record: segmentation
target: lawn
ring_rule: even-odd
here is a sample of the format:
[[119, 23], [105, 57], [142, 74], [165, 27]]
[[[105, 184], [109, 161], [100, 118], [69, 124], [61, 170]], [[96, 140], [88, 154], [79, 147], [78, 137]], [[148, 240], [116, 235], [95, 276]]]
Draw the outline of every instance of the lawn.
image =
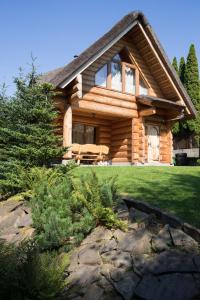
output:
[[148, 202], [164, 210], [172, 213], [179, 217], [183, 220], [200, 228], [200, 167], [80, 167], [75, 170], [75, 174], [78, 175], [95, 170], [99, 176], [103, 178], [109, 176], [117, 175], [118, 177], [119, 190], [121, 194], [127, 194], [134, 197], [136, 199]]

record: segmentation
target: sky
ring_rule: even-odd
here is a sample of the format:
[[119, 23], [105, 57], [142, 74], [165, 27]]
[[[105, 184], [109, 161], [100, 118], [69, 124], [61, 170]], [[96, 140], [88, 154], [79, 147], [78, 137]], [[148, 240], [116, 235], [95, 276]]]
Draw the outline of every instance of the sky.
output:
[[200, 63], [200, 0], [194, 0], [113, 0], [9, 0], [0, 0], [0, 84], [5, 83], [7, 87], [7, 92], [11, 95], [14, 91], [13, 79], [19, 72], [19, 67], [23, 67], [25, 74], [30, 67], [31, 59], [31, 55], [36, 58], [36, 65], [39, 73], [45, 72], [64, 65], [71, 61], [74, 55], [78, 55], [100, 37], [125, 15], [130, 12], [136, 10], [140, 10], [145, 14], [161, 42], [169, 58], [187, 56], [189, 47], [191, 43], [195, 44], [198, 57]]

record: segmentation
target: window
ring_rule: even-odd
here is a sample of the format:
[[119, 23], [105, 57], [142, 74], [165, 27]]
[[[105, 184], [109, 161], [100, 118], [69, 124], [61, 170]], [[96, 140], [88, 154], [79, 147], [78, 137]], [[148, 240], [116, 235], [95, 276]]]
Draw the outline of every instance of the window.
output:
[[139, 94], [142, 95], [148, 95], [148, 89], [146, 84], [142, 78], [140, 76], [139, 89]]
[[135, 69], [131, 68], [127, 66], [125, 68], [125, 92], [133, 94], [135, 94]]
[[[140, 77], [138, 69], [133, 65], [129, 63], [121, 61], [121, 58], [119, 54], [116, 54], [109, 62], [98, 70], [95, 75], [95, 84], [102, 87], [114, 90], [125, 93], [128, 93], [134, 95], [138, 93], [141, 95], [148, 95], [148, 87], [146, 83], [142, 77]], [[139, 83], [136, 88], [136, 82], [140, 82]]]
[[73, 124], [72, 133], [72, 143], [85, 144], [95, 144], [96, 140], [96, 128], [92, 126], [81, 124]]
[[111, 89], [117, 90], [118, 91], [122, 91], [122, 71], [121, 64], [118, 62], [113, 61], [112, 63], [111, 61]]
[[105, 87], [107, 86], [107, 64], [105, 65], [100, 69], [99, 69], [95, 75], [95, 84], [100, 86]]

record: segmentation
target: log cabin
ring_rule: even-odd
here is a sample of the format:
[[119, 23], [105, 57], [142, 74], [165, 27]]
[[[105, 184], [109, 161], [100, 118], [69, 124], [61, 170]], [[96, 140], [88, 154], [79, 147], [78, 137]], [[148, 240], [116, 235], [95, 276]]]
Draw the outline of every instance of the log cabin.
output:
[[[130, 164], [171, 164], [173, 147], [172, 132], [172, 127], [175, 121], [184, 118], [193, 118], [197, 115], [191, 100], [186, 92], [146, 17], [140, 12], [132, 12], [124, 17], [109, 31], [67, 65], [42, 75], [42, 81], [53, 84], [60, 93], [55, 100], [55, 104], [59, 111], [59, 116], [57, 120], [63, 140], [63, 146], [70, 147], [63, 159], [68, 160], [77, 156], [77, 144], [80, 148], [86, 145], [107, 146], [108, 152], [105, 159], [111, 164], [125, 165]], [[80, 163], [84, 157], [81, 152], [87, 152], [85, 161], [98, 161], [97, 155], [89, 156], [90, 150], [80, 150], [78, 159]]]

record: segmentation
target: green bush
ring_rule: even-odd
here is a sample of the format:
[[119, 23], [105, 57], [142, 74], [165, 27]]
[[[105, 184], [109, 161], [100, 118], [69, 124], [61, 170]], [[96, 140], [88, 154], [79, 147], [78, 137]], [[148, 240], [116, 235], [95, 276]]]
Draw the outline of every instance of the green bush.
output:
[[73, 195], [74, 190], [72, 180], [69, 175], [63, 176], [53, 177], [53, 181], [48, 178], [48, 176], [44, 177], [33, 189], [33, 196], [30, 202], [32, 210], [33, 223], [37, 233], [37, 238], [39, 245], [43, 248], [56, 248], [61, 246], [64, 244], [68, 244], [70, 249], [71, 244], [75, 245], [84, 238], [87, 233], [94, 227], [95, 223], [92, 217], [82, 203], [77, 201], [77, 200]]
[[32, 242], [27, 242], [17, 247], [1, 243], [0, 246], [0, 299], [9, 300], [50, 300], [56, 299], [63, 289], [64, 285], [63, 271], [65, 266], [60, 258], [54, 253], [39, 253], [37, 246]]
[[97, 176], [95, 172], [92, 171], [90, 175], [81, 176], [80, 181], [76, 182], [74, 186], [74, 196], [78, 202], [81, 202], [87, 209], [92, 216], [95, 222], [96, 226], [100, 225], [104, 225], [109, 228], [116, 227], [123, 229], [125, 229], [125, 223], [118, 219], [117, 215], [113, 212], [113, 208], [117, 203], [118, 197], [117, 190], [116, 177], [107, 178], [101, 181]]
[[38, 180], [32, 184], [33, 188], [31, 202], [33, 223], [37, 233], [36, 237], [39, 244], [43, 249], [54, 249], [64, 245], [69, 249], [80, 242], [95, 226], [104, 225], [110, 228], [115, 227], [125, 228], [125, 223], [119, 220], [117, 216], [113, 211], [113, 207], [117, 201], [117, 187], [115, 178], [106, 178], [108, 180], [100, 181], [95, 173], [75, 179], [69, 173], [62, 175], [56, 170], [53, 172], [47, 171], [42, 177], [39, 170]]
[[[67, 174], [70, 174], [71, 172], [77, 165], [72, 161], [72, 162], [66, 165], [58, 165], [52, 168], [40, 167], [25, 168], [21, 166], [13, 174], [13, 178], [15, 175], [15, 183], [19, 187], [20, 187], [21, 192], [13, 196], [12, 195], [12, 199], [21, 200], [26, 200], [32, 197], [33, 195], [34, 188], [39, 184], [40, 185], [42, 181], [47, 181], [48, 185], [52, 185], [56, 182], [59, 177], [62, 177]], [[13, 187], [13, 182], [12, 185]]]

